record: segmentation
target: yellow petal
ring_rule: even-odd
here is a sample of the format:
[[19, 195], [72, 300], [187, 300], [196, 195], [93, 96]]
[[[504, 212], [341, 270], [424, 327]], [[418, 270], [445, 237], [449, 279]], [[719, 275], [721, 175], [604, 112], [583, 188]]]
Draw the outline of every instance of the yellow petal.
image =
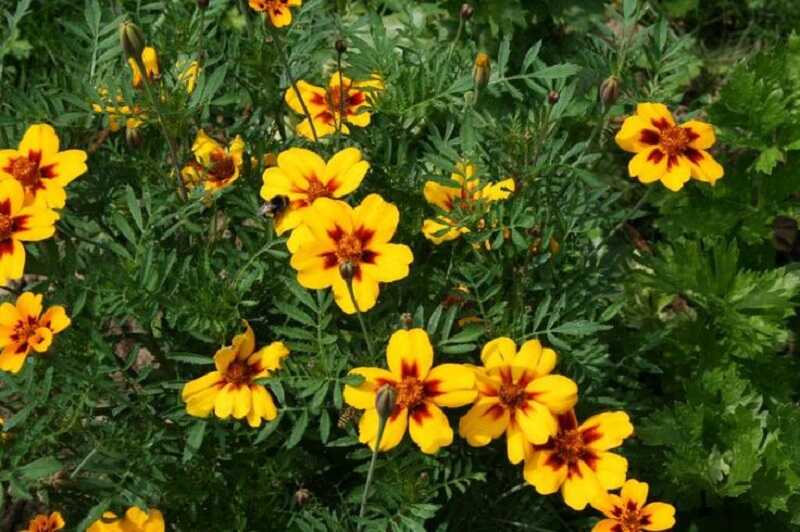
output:
[[514, 414], [514, 418], [520, 427], [528, 441], [535, 444], [542, 444], [546, 443], [550, 436], [555, 435], [558, 429], [557, 422], [553, 414], [549, 411], [547, 407], [535, 401], [531, 400], [524, 403], [523, 407], [515, 410]]
[[419, 447], [422, 452], [428, 454], [436, 453], [443, 446], [451, 445], [453, 438], [453, 432], [446, 417], [440, 408], [431, 402], [426, 402], [416, 408], [409, 415], [409, 430], [411, 438]]
[[668, 157], [667, 172], [661, 178], [662, 184], [672, 191], [677, 191], [681, 189], [686, 182], [690, 179], [691, 173], [691, 164], [688, 159], [682, 156]]
[[398, 379], [411, 376], [421, 380], [427, 376], [433, 364], [433, 348], [425, 330], [417, 328], [408, 330], [399, 330], [391, 335], [387, 348], [387, 359], [389, 370]]
[[565, 504], [570, 507], [576, 510], [583, 510], [588, 504], [592, 500], [602, 495], [605, 491], [593, 471], [582, 461], [578, 461], [578, 471], [570, 472], [561, 488], [562, 494]]
[[52, 172], [56, 175], [46, 180], [47, 181], [55, 180], [63, 187], [88, 170], [86, 165], [87, 153], [82, 150], [68, 150], [54, 154], [42, 159], [41, 166], [53, 165]]
[[625, 503], [632, 501], [639, 509], [643, 508], [647, 500], [649, 488], [648, 484], [634, 479], [628, 479], [622, 487], [620, 495]]
[[319, 180], [324, 175], [325, 169], [325, 163], [323, 159], [314, 152], [306, 149], [296, 148], [291, 148], [282, 152], [278, 156], [278, 166], [288, 178], [294, 187], [304, 190], [308, 187], [309, 178], [313, 178]]
[[457, 228], [450, 224], [441, 223], [445, 220], [440, 221], [432, 219], [424, 219], [422, 230], [424, 236], [429, 240], [435, 244], [438, 245], [444, 242], [456, 239], [462, 234], [469, 231], [465, 228]]
[[656, 125], [674, 126], [675, 123], [671, 113], [665, 105], [660, 103], [641, 103], [637, 105], [637, 115], [649, 122], [654, 126], [659, 127]]
[[629, 437], [633, 432], [633, 427], [628, 416], [624, 411], [604, 413], [590, 417], [580, 425], [579, 430], [582, 432], [584, 439], [591, 448], [599, 450], [608, 450], [620, 446], [625, 438]]
[[622, 486], [626, 478], [628, 466], [627, 460], [623, 457], [614, 453], [606, 452], [599, 452], [597, 460], [593, 465], [596, 476], [603, 487], [608, 490], [616, 489]]
[[707, 123], [694, 120], [690, 120], [680, 126], [680, 127], [690, 131], [690, 133], [694, 138], [690, 141], [689, 146], [698, 150], [706, 150], [712, 146], [716, 141], [715, 132], [713, 126]]
[[384, 369], [368, 367], [359, 367], [351, 370], [350, 374], [360, 375], [365, 378], [364, 382], [357, 386], [346, 385], [343, 392], [343, 398], [346, 403], [354, 408], [366, 410], [375, 408], [376, 391], [385, 384], [393, 384], [397, 381], [390, 372]]
[[436, 405], [448, 407], [459, 407], [474, 402], [477, 396], [477, 391], [475, 387], [475, 376], [473, 370], [462, 364], [442, 364], [431, 369], [424, 381], [427, 396], [431, 398]]
[[667, 172], [668, 157], [664, 153], [659, 147], [654, 147], [650, 148], [646, 148], [641, 151], [629, 161], [628, 169], [630, 177], [636, 177], [641, 182], [647, 184], [660, 180]]
[[16, 301], [16, 306], [23, 319], [30, 317], [38, 320], [42, 309], [42, 295], [29, 292], [25, 292], [19, 296]]
[[67, 315], [63, 306], [53, 306], [47, 310], [40, 320], [41, 325], [50, 329], [54, 333], [58, 333], [64, 330], [71, 324], [71, 320]]
[[7, 327], [13, 327], [21, 318], [20, 314], [15, 305], [9, 302], [5, 302], [0, 305], [0, 325]]
[[458, 188], [445, 186], [435, 181], [427, 181], [424, 186], [423, 193], [426, 200], [431, 204], [436, 206], [445, 211], [449, 212], [452, 208], [452, 203], [455, 198], [460, 198], [462, 189]]
[[658, 502], [654, 502], [645, 506], [642, 512], [643, 516], [649, 517], [649, 523], [641, 528], [647, 531], [661, 531], [673, 528], [675, 524], [675, 509], [672, 505]]
[[4, 203], [8, 200], [8, 208], [3, 208], [3, 214], [13, 216], [17, 214], [21, 210], [24, 201], [25, 193], [21, 184], [14, 179], [8, 179], [0, 181], [0, 203]]
[[700, 150], [692, 153], [690, 157], [687, 157], [691, 170], [691, 176], [695, 179], [713, 184], [724, 175], [724, 169], [708, 152]]
[[0, 284], [4, 284], [7, 280], [15, 280], [21, 278], [24, 272], [24, 268], [26, 256], [25, 250], [20, 241], [12, 240], [10, 246], [6, 245], [0, 247]]
[[552, 452], [546, 451], [535, 451], [531, 456], [527, 457], [523, 471], [525, 480], [534, 487], [539, 494], [544, 495], [548, 495], [554, 493], [559, 490], [566, 480], [567, 474], [567, 467], [559, 465], [559, 462], [550, 459], [552, 456]]
[[233, 410], [235, 398], [234, 389], [234, 385], [229, 383], [219, 391], [215, 400], [214, 409], [216, 416], [221, 419], [225, 419], [229, 417]]
[[[500, 337], [485, 344], [481, 352], [481, 359], [486, 369], [491, 369], [500, 366], [513, 364], [516, 353], [516, 344], [511, 338], [505, 337]], [[535, 344], [531, 344], [528, 349], [532, 350], [535, 349]]]
[[566, 412], [573, 408], [577, 401], [578, 388], [575, 382], [568, 378], [560, 375], [546, 375], [546, 376], [535, 379], [527, 385], [526, 392], [534, 394], [534, 400], [548, 408], [553, 414], [561, 414]]
[[208, 417], [214, 408], [217, 395], [219, 394], [220, 388], [216, 386], [212, 386], [204, 388], [192, 393], [188, 398], [185, 398], [187, 413], [192, 416], [197, 417]]
[[27, 355], [27, 350], [21, 353], [17, 353], [13, 351], [9, 351], [7, 347], [0, 355], [0, 370], [16, 374], [22, 369]]
[[[387, 421], [381, 441], [380, 447], [380, 451], [387, 451], [395, 447], [401, 442], [406, 430], [408, 422], [408, 411], [404, 408], [390, 416]], [[373, 408], [365, 411], [361, 417], [359, 423], [359, 441], [368, 444], [369, 448], [374, 450], [377, 438], [378, 420], [378, 415], [376, 410]]]
[[496, 397], [485, 397], [479, 399], [459, 421], [459, 435], [467, 440], [470, 445], [476, 447], [486, 446], [492, 440], [500, 437], [509, 425], [509, 411], [501, 405]]
[[29, 127], [25, 133], [18, 147], [18, 151], [27, 157], [30, 151], [41, 153], [43, 159], [48, 156], [55, 154], [59, 151], [59, 139], [53, 127], [47, 124], [34, 124]]
[[368, 162], [363, 160], [361, 152], [355, 148], [348, 148], [338, 152], [328, 161], [321, 181], [325, 184], [333, 182], [332, 188], [334, 197], [340, 198], [356, 190], [361, 183], [370, 166]]
[[236, 351], [236, 355], [239, 360], [243, 360], [249, 357], [253, 352], [255, 348], [255, 336], [253, 331], [249, 324], [245, 321], [244, 323], [245, 327], [245, 331], [233, 338], [232, 345]]
[[387, 202], [378, 194], [369, 194], [354, 211], [355, 216], [362, 226], [374, 232], [371, 242], [376, 244], [389, 242], [394, 234], [399, 222], [399, 210], [395, 205]]
[[[303, 245], [313, 241], [314, 239], [313, 235], [306, 225], [300, 224], [292, 231], [288, 240], [287, 241], [287, 247], [290, 253], [296, 253]], [[325, 274], [324, 286], [328, 286], [332, 283], [332, 279], [329, 274], [331, 268], [322, 268], [328, 272]]]
[[249, 362], [252, 363], [259, 361], [261, 368], [270, 371], [280, 369], [283, 359], [289, 355], [290, 351], [283, 342], [276, 341], [261, 349], [249, 358]]
[[500, 182], [491, 184], [483, 188], [480, 192], [479, 197], [489, 201], [498, 201], [507, 199], [515, 191], [515, 183], [513, 179], [506, 179]]
[[[520, 347], [519, 352], [511, 359], [511, 363], [515, 368], [523, 368], [528, 371], [535, 377], [539, 377], [547, 375], [553, 370], [557, 362], [557, 354], [551, 349], [547, 348], [543, 349], [541, 343], [537, 340], [529, 340]], [[515, 381], [518, 377], [518, 371], [515, 371]]]
[[373, 264], [362, 263], [361, 268], [372, 278], [381, 282], [393, 282], [404, 278], [409, 275], [409, 266], [413, 261], [413, 255], [410, 248], [406, 245], [389, 243], [383, 244], [370, 245], [368, 249], [374, 253]]
[[279, 5], [274, 7], [268, 11], [269, 17], [272, 25], [278, 28], [284, 27], [290, 25], [292, 21], [292, 17], [291, 10], [287, 7]]
[[636, 153], [651, 148], [654, 144], [651, 142], [646, 142], [643, 140], [656, 140], [658, 133], [658, 129], [648, 120], [641, 116], [634, 115], [626, 118], [620, 130], [615, 137], [615, 141], [621, 149], [629, 152]]
[[618, 520], [614, 519], [603, 519], [596, 524], [592, 529], [592, 532], [617, 532], [620, 528], [620, 524]]
[[[360, 311], [365, 312], [374, 307], [377, 302], [379, 291], [379, 285], [377, 281], [370, 276], [367, 272], [362, 270], [361, 275], [353, 280], [353, 294], [359, 307]], [[335, 274], [332, 285], [335, 301], [341, 310], [348, 314], [352, 314], [356, 312], [353, 302], [346, 283], [339, 273], [338, 268], [334, 268]]]
[[277, 416], [277, 408], [271, 395], [263, 385], [251, 385], [252, 400], [253, 404], [253, 409], [258, 416], [268, 421], [274, 420]]
[[515, 465], [520, 463], [525, 457], [526, 453], [526, 449], [530, 444], [527, 440], [523, 432], [516, 421], [509, 423], [506, 434], [507, 442], [507, 455], [510, 462]]
[[29, 337], [28, 342], [31, 348], [40, 353], [46, 352], [49, 348], [52, 342], [53, 334], [47, 327], [39, 327], [32, 336]]
[[233, 417], [236, 419], [242, 419], [249, 413], [252, 408], [252, 401], [250, 388], [246, 385], [240, 385], [238, 389], [234, 389]]
[[[310, 84], [300, 79], [297, 83], [297, 87], [311, 115], [314, 116], [323, 111], [327, 110], [326, 97], [326, 92], [323, 88]], [[285, 94], [285, 101], [290, 108], [295, 112], [302, 115], [304, 112], [300, 100], [292, 87], [289, 87]]]

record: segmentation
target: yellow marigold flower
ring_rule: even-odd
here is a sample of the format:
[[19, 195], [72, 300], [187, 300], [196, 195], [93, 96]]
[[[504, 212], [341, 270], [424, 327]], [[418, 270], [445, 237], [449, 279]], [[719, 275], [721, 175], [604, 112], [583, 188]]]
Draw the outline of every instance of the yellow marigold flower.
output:
[[[147, 47], [143, 48], [141, 59], [146, 71], [147, 78], [151, 81], [157, 80], [160, 76], [160, 68], [158, 55], [154, 47]], [[132, 57], [128, 57], [128, 62], [133, 74], [132, 85], [135, 88], [141, 88], [143, 80], [142, 74], [136, 61]]]
[[11, 179], [0, 181], [0, 285], [21, 278], [24, 272], [26, 253], [22, 241], [40, 241], [51, 237], [55, 232], [54, 224], [58, 220], [59, 216], [56, 212], [41, 205], [35, 204], [24, 206], [25, 194], [23, 187], [17, 180]]
[[15, 304], [7, 302], [0, 305], [0, 347], [4, 348], [0, 356], [0, 370], [17, 373], [21, 370], [26, 358], [32, 350], [42, 354], [48, 350], [52, 342], [54, 334], [59, 333], [69, 326], [71, 322], [63, 306], [51, 306], [42, 316], [42, 295], [24, 291], [17, 299]]
[[[367, 127], [371, 120], [370, 108], [372, 101], [372, 94], [384, 88], [382, 79], [377, 75], [368, 80], [354, 82], [346, 76], [341, 76], [341, 86], [339, 72], [334, 72], [330, 78], [327, 89], [313, 85], [301, 80], [297, 84], [298, 89], [313, 121], [314, 129], [318, 138], [332, 134], [340, 127], [343, 134], [349, 134], [348, 124], [360, 127]], [[285, 93], [285, 101], [290, 108], [297, 113], [304, 115], [304, 110], [294, 90], [291, 86]], [[309, 139], [314, 138], [308, 118], [307, 117], [297, 125], [297, 132]]]
[[637, 106], [636, 115], [627, 118], [615, 138], [618, 145], [624, 150], [636, 154], [630, 161], [628, 167], [630, 176], [638, 178], [640, 182], [647, 184], [660, 180], [669, 190], [678, 191], [691, 178], [713, 184], [725, 174], [723, 168], [707, 151], [715, 142], [715, 134], [712, 125], [703, 122], [692, 120], [678, 126], [666, 105], [655, 103], [642, 103]]
[[268, 16], [273, 26], [278, 27], [284, 27], [290, 25], [292, 21], [292, 16], [290, 7], [298, 7], [302, 5], [302, 0], [249, 0], [249, 4], [252, 9], [256, 11], [263, 12]]
[[374, 450], [377, 438], [378, 416], [376, 408], [376, 396], [378, 389], [385, 385], [391, 386], [396, 392], [395, 408], [387, 420], [380, 446], [380, 451], [387, 451], [398, 445], [403, 438], [407, 428], [412, 439], [424, 453], [431, 454], [452, 443], [453, 433], [446, 416], [440, 407], [458, 407], [471, 403], [476, 397], [474, 372], [468, 367], [458, 364], [443, 364], [433, 367], [433, 348], [424, 329], [397, 330], [390, 338], [386, 353], [389, 370], [371, 367], [354, 368], [350, 373], [363, 376], [365, 380], [358, 386], [346, 386], [343, 395], [345, 402], [351, 406], [365, 411], [359, 422], [359, 440]]
[[290, 263], [297, 272], [298, 283], [307, 288], [320, 289], [332, 287], [336, 303], [345, 313], [352, 314], [356, 310], [351, 300], [347, 285], [339, 267], [346, 263], [353, 267], [353, 291], [360, 311], [370, 310], [376, 304], [379, 292], [379, 283], [391, 282], [407, 277], [413, 257], [410, 248], [406, 245], [390, 243], [399, 222], [399, 211], [396, 206], [383, 200], [378, 194], [370, 194], [355, 209], [343, 202], [321, 197], [315, 201], [304, 220], [307, 236], [292, 256]]
[[270, 421], [276, 418], [277, 410], [271, 395], [263, 385], [255, 383], [256, 380], [268, 377], [276, 370], [280, 368], [282, 359], [289, 355], [289, 351], [282, 342], [274, 342], [267, 346], [255, 351], [255, 336], [249, 325], [245, 322], [246, 329], [244, 333], [234, 337], [232, 345], [223, 347], [216, 352], [214, 360], [217, 369], [204, 376], [189, 382], [183, 387], [182, 396], [190, 415], [198, 417], [208, 417], [212, 411], [219, 419], [228, 419], [231, 415], [236, 419], [246, 418], [251, 427], [259, 427], [263, 420]]
[[[470, 163], [457, 165], [456, 170], [451, 176], [452, 180], [457, 182], [462, 186], [458, 187], [446, 186], [434, 181], [427, 181], [424, 186], [424, 196], [428, 202], [446, 212], [450, 212], [457, 208], [467, 212], [474, 210], [480, 201], [493, 202], [507, 199], [515, 189], [514, 180], [509, 178], [496, 183], [492, 183], [480, 188], [480, 181], [475, 175], [475, 166]], [[462, 234], [469, 232], [467, 227], [458, 227], [458, 223], [448, 217], [440, 216], [435, 219], [425, 219], [422, 230], [426, 238], [437, 244], [456, 239]]]
[[[262, 175], [263, 184], [260, 194], [264, 200], [269, 201], [278, 196], [283, 196], [289, 199], [289, 206], [275, 221], [275, 231], [280, 235], [299, 226], [303, 222], [310, 211], [311, 205], [319, 198], [341, 198], [357, 189], [370, 167], [369, 162], [362, 160], [362, 153], [357, 148], [349, 148], [339, 151], [326, 163], [318, 154], [305, 149], [291, 148], [280, 153], [277, 158], [277, 166], [267, 168]], [[298, 237], [289, 240], [290, 250], [295, 252], [299, 244]]]
[[188, 94], [192, 94], [196, 87], [200, 71], [200, 65], [197, 60], [193, 60], [185, 66], [185, 62], [178, 65], [179, 71], [180, 69], [179, 80], [184, 84]]
[[16, 150], [12, 149], [0, 150], [0, 180], [13, 179], [19, 182], [24, 188], [26, 205], [35, 203], [54, 208], [63, 208], [66, 201], [65, 187], [76, 178], [87, 171], [86, 160], [88, 155], [82, 150], [72, 150], [60, 151], [60, 141], [52, 126], [45, 124], [34, 124], [28, 128]]
[[218, 142], [209, 137], [202, 129], [198, 133], [192, 147], [195, 160], [183, 168], [181, 173], [185, 183], [191, 185], [202, 182], [206, 191], [217, 190], [228, 186], [238, 179], [243, 162], [243, 157], [245, 149], [245, 144], [241, 137], [237, 135], [226, 148]]
[[563, 376], [550, 374], [556, 365], [557, 355], [552, 349], [544, 348], [538, 340], [531, 340], [523, 344], [519, 351], [511, 338], [501, 337], [486, 344], [481, 352], [482, 368], [475, 368], [476, 382], [478, 393], [476, 402], [459, 423], [459, 434], [473, 446], [484, 446], [505, 433], [507, 441], [507, 455], [512, 464], [518, 464], [524, 459], [527, 446], [531, 443], [542, 444], [557, 433], [558, 427], [555, 415], [564, 414], [577, 403], [577, 386], [573, 381]]
[[119, 517], [112, 512], [105, 512], [102, 517], [86, 529], [86, 532], [165, 532], [165, 523], [162, 513], [156, 509], [148, 509], [146, 512], [134, 506], [128, 509], [124, 517]]
[[51, 512], [49, 516], [45, 514], [39, 514], [29, 521], [28, 527], [21, 532], [55, 532], [64, 528], [65, 522], [60, 512]]
[[632, 435], [633, 427], [627, 414], [621, 411], [599, 414], [588, 419], [579, 427], [573, 410], [558, 416], [558, 432], [544, 444], [530, 447], [525, 461], [524, 476], [527, 482], [533, 485], [538, 493], [545, 495], [554, 493], [560, 489], [565, 503], [573, 509], [582, 510], [591, 501], [603, 495], [607, 490], [621, 487], [625, 481], [628, 462], [624, 457], [607, 451], [621, 445], [624, 439]]
[[675, 524], [675, 507], [669, 504], [657, 502], [646, 504], [649, 488], [647, 483], [631, 479], [626, 481], [621, 490], [620, 495], [608, 494], [602, 496], [591, 502], [592, 506], [602, 512], [607, 518], [602, 520], [595, 525], [591, 532], [626, 532], [661, 531], [673, 528]]

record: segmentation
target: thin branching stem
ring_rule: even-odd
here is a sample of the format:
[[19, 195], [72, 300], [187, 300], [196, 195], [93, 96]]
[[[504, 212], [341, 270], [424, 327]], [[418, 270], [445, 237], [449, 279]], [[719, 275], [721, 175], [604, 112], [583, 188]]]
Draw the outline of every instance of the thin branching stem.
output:
[[348, 292], [356, 312], [367, 346], [370, 357], [374, 358], [374, 352], [370, 336], [367, 329], [363, 316], [355, 297], [352, 278], [346, 279], [346, 283], [348, 290]]
[[358, 530], [361, 530], [363, 526], [361, 522], [365, 514], [369, 490], [373, 478], [377, 457], [382, 439], [385, 429], [387, 418], [379, 415], [378, 422], [378, 428], [375, 446], [373, 450], [371, 459], [360, 504]]

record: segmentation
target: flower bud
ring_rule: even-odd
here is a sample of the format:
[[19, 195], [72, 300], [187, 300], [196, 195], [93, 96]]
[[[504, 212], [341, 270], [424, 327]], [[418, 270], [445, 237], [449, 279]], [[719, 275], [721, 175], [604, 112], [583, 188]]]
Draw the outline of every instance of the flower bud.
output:
[[470, 19], [474, 14], [474, 10], [473, 6], [467, 3], [463, 3], [461, 7], [460, 12], [460, 16], [462, 20], [466, 21]]
[[204, 10], [208, 8], [209, 6], [210, 0], [196, 0], [197, 5], [199, 9]]
[[335, 43], [335, 48], [338, 54], [344, 54], [347, 50], [347, 43], [342, 39], [337, 39]]
[[413, 323], [413, 318], [411, 314], [411, 313], [406, 312], [401, 314], [400, 319], [402, 326], [406, 329], [410, 329]]
[[144, 36], [140, 28], [130, 21], [125, 21], [120, 26], [119, 34], [121, 46], [125, 54], [126, 58], [140, 58], [145, 46], [145, 41]]
[[485, 87], [488, 83], [491, 71], [491, 62], [489, 56], [483, 52], [477, 54], [474, 64], [473, 71], [473, 81], [476, 87], [481, 88]]
[[601, 83], [599, 91], [599, 100], [606, 106], [612, 106], [617, 100], [620, 93], [620, 83], [618, 78], [612, 75], [607, 78]]
[[395, 407], [397, 394], [396, 390], [391, 385], [385, 384], [379, 388], [376, 395], [375, 407], [380, 418], [387, 419], [390, 417]]
[[295, 493], [293, 497], [294, 502], [298, 506], [304, 506], [310, 499], [312, 494], [308, 489], [304, 488], [299, 488]]
[[560, 94], [559, 92], [554, 90], [550, 90], [547, 95], [548, 101], [551, 105], [555, 105], [559, 100], [560, 98]]
[[356, 272], [356, 267], [351, 261], [347, 260], [339, 264], [339, 271], [341, 276], [344, 280], [348, 282], [352, 280]]
[[140, 146], [142, 142], [142, 138], [141, 133], [139, 127], [132, 128], [127, 126], [126, 131], [126, 142], [130, 148], [136, 148]]

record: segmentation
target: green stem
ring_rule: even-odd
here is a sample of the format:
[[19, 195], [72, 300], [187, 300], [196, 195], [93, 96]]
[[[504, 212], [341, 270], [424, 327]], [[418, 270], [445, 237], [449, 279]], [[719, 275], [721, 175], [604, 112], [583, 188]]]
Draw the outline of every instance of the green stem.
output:
[[173, 140], [168, 131], [160, 109], [160, 105], [156, 100], [150, 86], [151, 81], [148, 75], [143, 61], [141, 55], [137, 55], [134, 59], [140, 71], [147, 96], [156, 115], [163, 134], [167, 142], [173, 161], [176, 173], [176, 177], [179, 187], [179, 195], [184, 201], [187, 197], [187, 192], [181, 176], [180, 166], [177, 154], [177, 149]]
[[277, 48], [286, 73], [294, 92], [299, 101], [305, 115], [308, 120], [314, 141], [318, 143], [318, 138], [312, 117], [304, 100], [299, 90], [295, 79], [292, 73], [288, 56], [283, 46], [280, 41], [279, 35], [269, 22], [265, 22], [265, 26], [270, 34]]
[[348, 279], [346, 283], [350, 297], [357, 314], [367, 346], [370, 357], [374, 358], [374, 352], [371, 340], [364, 321], [362, 313], [355, 298], [352, 279]]
[[373, 478], [376, 461], [386, 424], [387, 419], [383, 416], [379, 416], [378, 423], [378, 429], [375, 447], [374, 447], [361, 500], [359, 515], [359, 521], [358, 530], [362, 528], [361, 520], [363, 519], [366, 509], [366, 505], [370, 486]]
[[628, 222], [629, 218], [635, 214], [643, 205], [655, 187], [654, 185], [650, 185], [639, 200], [623, 218], [587, 256], [587, 260], [594, 256], [608, 241], [624, 224]]
[[459, 23], [457, 31], [455, 36], [449, 48], [448, 53], [446, 59], [446, 64], [450, 59], [456, 45], [460, 38], [464, 25], [464, 21], [463, 17], [459, 17]]

